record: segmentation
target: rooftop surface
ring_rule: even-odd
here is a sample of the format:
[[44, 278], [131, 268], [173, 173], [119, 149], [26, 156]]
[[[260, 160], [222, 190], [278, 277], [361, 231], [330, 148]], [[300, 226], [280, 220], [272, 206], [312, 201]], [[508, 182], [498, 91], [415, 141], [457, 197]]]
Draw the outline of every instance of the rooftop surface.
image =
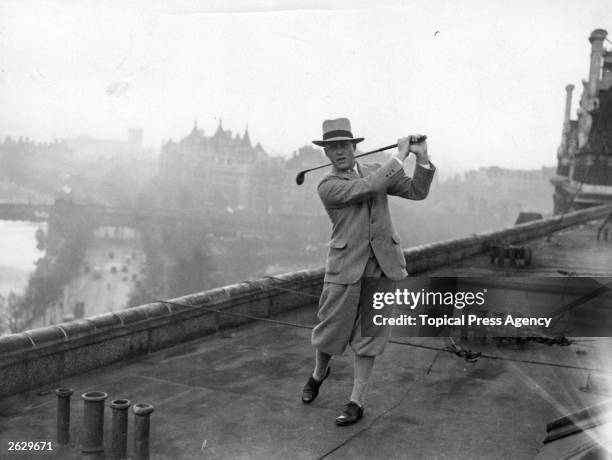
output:
[[[471, 364], [449, 352], [415, 346], [444, 347], [442, 339], [396, 339], [375, 363], [364, 419], [352, 427], [336, 427], [333, 421], [350, 395], [352, 380], [352, 358], [349, 353], [333, 361], [331, 373], [315, 403], [305, 405], [300, 401], [301, 389], [313, 367], [308, 329], [260, 322], [160, 352], [63, 381], [62, 386], [74, 387], [72, 440], [79, 440], [82, 400], [76, 395], [97, 389], [109, 393], [109, 399], [127, 398], [133, 402], [150, 402], [156, 407], [151, 417], [151, 457], [163, 459], [220, 459], [357, 458], [451, 458], [455, 459], [500, 458], [533, 458], [543, 446], [546, 422], [602, 400], [602, 396], [582, 391], [593, 369], [610, 369], [609, 356], [601, 353], [612, 344], [609, 340], [576, 342], [567, 347], [530, 343], [519, 350], [487, 343], [469, 346], [488, 355]], [[0, 422], [4, 453], [9, 440], [55, 440], [56, 401], [50, 387], [7, 398], [2, 402]], [[314, 312], [299, 311], [282, 319], [313, 325]], [[55, 454], [60, 458], [79, 458], [77, 449]], [[110, 439], [110, 410], [106, 410], [106, 440]]]
[[[82, 393], [95, 390], [108, 392], [110, 399], [128, 398], [132, 403], [147, 402], [156, 406], [151, 418], [151, 458], [166, 459], [282, 459], [344, 458], [373, 459], [427, 458], [471, 459], [488, 458], [506, 459], [533, 458], [543, 449], [547, 423], [568, 413], [608, 399], [612, 393], [588, 385], [596, 377], [608, 377], [612, 369], [611, 338], [585, 338], [564, 346], [529, 342], [520, 344], [487, 340], [462, 344], [484, 354], [473, 364], [444, 349], [447, 344], [442, 338], [395, 338], [375, 364], [362, 421], [350, 427], [337, 427], [333, 422], [350, 396], [352, 381], [352, 352], [333, 359], [331, 372], [315, 402], [307, 406], [300, 401], [301, 390], [314, 366], [309, 327], [315, 325], [315, 308], [304, 308], [273, 318], [282, 322], [257, 321], [114, 365], [62, 380], [52, 385], [0, 399], [0, 458], [80, 458], [78, 447], [62, 451], [21, 453], [7, 451], [8, 441], [55, 441], [56, 398], [52, 391], [59, 386], [73, 387], [71, 440], [78, 445], [82, 422]], [[612, 242], [596, 241], [597, 223], [589, 223], [555, 234], [548, 243], [544, 238], [528, 243], [533, 250], [533, 265], [523, 268], [491, 266], [487, 255], [479, 255], [424, 274], [439, 276], [562, 276], [558, 271], [575, 272], [580, 276], [609, 275], [612, 264]], [[110, 440], [110, 410], [106, 407], [105, 440]], [[129, 447], [133, 438], [130, 417]]]
[[527, 242], [523, 245], [531, 248], [533, 255], [531, 265], [526, 268], [509, 266], [508, 261], [501, 267], [490, 263], [489, 255], [484, 253], [461, 260], [427, 272], [426, 276], [528, 276], [532, 277], [553, 276], [563, 276], [568, 273], [574, 276], [610, 276], [612, 272], [612, 241], [597, 240], [598, 229], [604, 220], [595, 220], [555, 232], [549, 240], [545, 237]]

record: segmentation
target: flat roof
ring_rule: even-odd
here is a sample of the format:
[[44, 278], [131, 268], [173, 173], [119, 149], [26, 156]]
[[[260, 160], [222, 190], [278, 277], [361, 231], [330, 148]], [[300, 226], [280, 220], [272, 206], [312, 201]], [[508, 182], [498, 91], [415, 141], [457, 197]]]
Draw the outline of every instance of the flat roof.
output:
[[[302, 387], [313, 367], [310, 330], [278, 324], [256, 322], [122, 363], [63, 380], [59, 384], [0, 399], [0, 420], [3, 455], [10, 440], [55, 440], [56, 398], [52, 391], [57, 386], [73, 387], [71, 439], [78, 444], [82, 425], [82, 401], [79, 395], [92, 390], [106, 391], [111, 399], [128, 398], [132, 403], [147, 402], [156, 406], [151, 418], [151, 458], [168, 459], [216, 459], [359, 458], [378, 459], [401, 458], [533, 458], [543, 446], [548, 421], [602, 400], [602, 395], [582, 391], [594, 369], [610, 370], [609, 339], [591, 339], [563, 347], [530, 342], [519, 348], [489, 342], [468, 344], [472, 350], [485, 353], [474, 364], [444, 350], [443, 339], [395, 339], [376, 362], [362, 421], [350, 427], [335, 427], [334, 420], [350, 396], [352, 381], [352, 353], [333, 359], [332, 370], [315, 402], [307, 406], [300, 401]], [[301, 310], [276, 318], [306, 325], [314, 325], [314, 311]], [[105, 412], [105, 441], [110, 443], [110, 411]], [[60, 453], [58, 458], [80, 458], [76, 448]], [[130, 417], [129, 446], [132, 446], [132, 421]]]

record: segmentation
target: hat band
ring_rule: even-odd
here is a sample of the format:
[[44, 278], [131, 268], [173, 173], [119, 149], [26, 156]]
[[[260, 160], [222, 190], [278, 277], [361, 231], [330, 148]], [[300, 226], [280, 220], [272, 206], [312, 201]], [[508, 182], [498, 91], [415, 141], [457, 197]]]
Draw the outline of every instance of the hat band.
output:
[[332, 138], [343, 137], [352, 139], [353, 137], [352, 133], [350, 131], [342, 130], [332, 130], [334, 131], [330, 131], [323, 134], [323, 140], [326, 140]]

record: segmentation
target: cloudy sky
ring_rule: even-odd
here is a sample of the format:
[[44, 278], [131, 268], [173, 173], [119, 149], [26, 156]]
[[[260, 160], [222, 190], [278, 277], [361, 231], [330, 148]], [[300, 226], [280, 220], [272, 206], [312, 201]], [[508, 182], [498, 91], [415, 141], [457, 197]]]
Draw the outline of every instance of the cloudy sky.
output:
[[552, 0], [368, 1], [231, 0], [200, 2], [176, 1], [0, 1], [0, 136], [27, 136], [39, 142], [85, 134], [99, 138], [124, 139], [129, 126], [142, 126], [146, 145], [157, 148], [170, 137], [177, 139], [189, 133], [195, 120], [210, 135], [222, 117], [224, 128], [242, 132], [247, 124], [252, 138], [272, 154], [285, 155], [321, 136], [322, 119], [348, 115], [356, 135], [365, 137], [364, 150], [394, 143], [400, 136], [417, 132], [428, 133], [431, 155], [443, 174], [490, 165], [518, 168], [535, 168], [553, 164], [560, 137], [566, 84], [576, 84], [574, 107], [588, 73], [590, 45], [587, 39], [593, 28], [612, 29], [612, 2], [606, 0], [557, 2]]

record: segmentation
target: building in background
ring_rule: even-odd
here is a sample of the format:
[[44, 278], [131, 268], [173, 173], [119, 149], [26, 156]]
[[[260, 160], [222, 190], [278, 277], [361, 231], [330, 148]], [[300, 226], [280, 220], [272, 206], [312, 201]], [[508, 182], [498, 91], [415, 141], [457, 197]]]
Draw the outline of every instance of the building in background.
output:
[[321, 213], [320, 206], [312, 207], [313, 195], [305, 192], [306, 187], [297, 189], [294, 179], [297, 170], [315, 166], [321, 162], [322, 151], [307, 147], [301, 148], [288, 160], [268, 155], [259, 142], [253, 146], [247, 127], [242, 135], [224, 129], [221, 120], [213, 136], [206, 136], [203, 130], [199, 129], [196, 122], [188, 135], [176, 142], [171, 139], [161, 147], [159, 176], [166, 198], [163, 206], [186, 210], [216, 212], [215, 213], [271, 215], [301, 213]]
[[573, 85], [566, 86], [566, 100], [561, 142], [557, 154], [558, 163], [556, 176], [551, 181], [555, 187], [554, 198], [554, 210], [556, 214], [612, 201], [612, 50], [605, 48], [604, 43], [607, 39], [607, 30], [597, 29], [590, 34], [591, 51], [589, 75], [588, 81], [583, 81], [583, 90], [575, 120], [570, 119]]
[[143, 146], [143, 130], [139, 127], [130, 127], [127, 132], [127, 139], [123, 140], [107, 139], [96, 139], [89, 136], [81, 136], [73, 138], [68, 138], [64, 141], [69, 148], [75, 153], [75, 160], [85, 160], [97, 158], [103, 158], [108, 159], [112, 157], [123, 156], [135, 156], [145, 153]]

